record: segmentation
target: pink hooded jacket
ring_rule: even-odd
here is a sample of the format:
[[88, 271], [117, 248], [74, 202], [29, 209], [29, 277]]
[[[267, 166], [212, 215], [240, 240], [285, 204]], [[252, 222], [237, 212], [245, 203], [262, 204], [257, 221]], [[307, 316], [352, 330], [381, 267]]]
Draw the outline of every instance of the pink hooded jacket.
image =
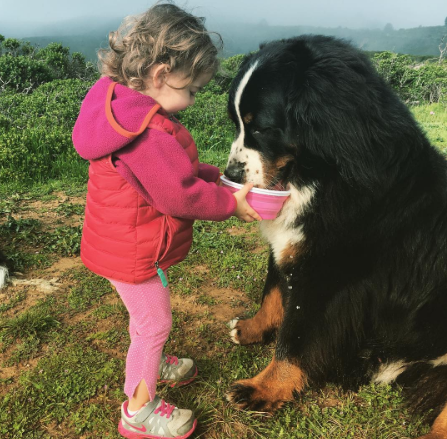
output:
[[[160, 226], [159, 218], [162, 213], [170, 222], [195, 219], [220, 221], [228, 218], [235, 212], [236, 200], [230, 191], [215, 184], [219, 175], [219, 169], [213, 166], [193, 162], [184, 143], [193, 142], [188, 132], [175, 118], [171, 118], [162, 108], [158, 110], [154, 119], [158, 121], [154, 127], [144, 129], [136, 136], [131, 134], [137, 132], [157, 104], [152, 98], [121, 85], [111, 86], [113, 82], [105, 76], [95, 84], [85, 98], [73, 131], [73, 143], [80, 156], [91, 161], [90, 177], [92, 178], [92, 167], [100, 159], [105, 160], [112, 155], [114, 167], [95, 167], [109, 174], [115, 172], [114, 183], [105, 189], [115, 191], [113, 205], [108, 206], [101, 201], [101, 210], [97, 210], [98, 198], [95, 209], [101, 213], [95, 219], [101, 218], [102, 224], [95, 224], [95, 236], [91, 235], [86, 244], [86, 224], [84, 224], [83, 241], [81, 256], [88, 267], [100, 275], [133, 283], [138, 283], [154, 275], [156, 271], [152, 264], [154, 255], [147, 254], [159, 248], [160, 237], [154, 238], [154, 245], [144, 245], [138, 242], [137, 236], [143, 236], [139, 227], [145, 228], [145, 232], [155, 236], [152, 229]], [[108, 261], [86, 261], [98, 246], [102, 246], [102, 255], [109, 255], [115, 251], [121, 252], [119, 243], [124, 238], [106, 232], [112, 221], [114, 230], [120, 230], [115, 223], [125, 217], [126, 237], [131, 248], [141, 247], [142, 251], [116, 255], [118, 259], [131, 259], [129, 264], [115, 262], [113, 270], [101, 267]], [[90, 180], [87, 199], [86, 218], [95, 196], [91, 191], [98, 191], [97, 185], [92, 185]], [[141, 212], [145, 212], [145, 218], [152, 220], [152, 224], [141, 224]], [[135, 224], [135, 233], [127, 233], [129, 224]], [[174, 262], [183, 259], [189, 250], [189, 244], [183, 251], [182, 259], [177, 258]], [[131, 204], [134, 218], [134, 223], [128, 219]], [[184, 222], [188, 227], [192, 230], [192, 221]], [[116, 205], [120, 208], [124, 215], [117, 214]], [[123, 178], [123, 185], [116, 181], [116, 177]], [[181, 138], [182, 145], [176, 137], [181, 130]], [[121, 267], [129, 266], [120, 274]], [[172, 136], [172, 127], [178, 133]], [[166, 264], [160, 264], [162, 269], [170, 265]], [[126, 184], [134, 191], [134, 197]], [[107, 239], [101, 236], [103, 229]], [[147, 216], [147, 207], [152, 213]], [[138, 266], [138, 271], [133, 270], [133, 266]], [[166, 262], [172, 262], [167, 257]]]

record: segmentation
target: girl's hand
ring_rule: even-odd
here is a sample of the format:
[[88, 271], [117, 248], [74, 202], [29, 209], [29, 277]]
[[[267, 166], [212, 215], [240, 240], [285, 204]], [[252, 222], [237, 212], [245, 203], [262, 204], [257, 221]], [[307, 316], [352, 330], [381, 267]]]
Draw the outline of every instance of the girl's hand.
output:
[[247, 222], [251, 222], [255, 220], [261, 221], [262, 219], [256, 211], [247, 203], [246, 198], [247, 194], [253, 187], [253, 183], [246, 183], [241, 189], [233, 194], [237, 202], [237, 206], [234, 215], [238, 218]]

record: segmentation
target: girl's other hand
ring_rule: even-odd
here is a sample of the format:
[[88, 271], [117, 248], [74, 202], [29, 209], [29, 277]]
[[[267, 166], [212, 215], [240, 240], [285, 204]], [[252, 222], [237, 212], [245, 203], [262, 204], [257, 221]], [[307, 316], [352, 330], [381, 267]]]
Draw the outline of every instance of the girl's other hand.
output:
[[246, 200], [247, 193], [253, 188], [253, 183], [246, 183], [241, 189], [233, 194], [237, 202], [237, 206], [234, 215], [238, 218], [247, 222], [251, 222], [255, 220], [261, 221], [262, 219], [256, 211], [250, 206]]

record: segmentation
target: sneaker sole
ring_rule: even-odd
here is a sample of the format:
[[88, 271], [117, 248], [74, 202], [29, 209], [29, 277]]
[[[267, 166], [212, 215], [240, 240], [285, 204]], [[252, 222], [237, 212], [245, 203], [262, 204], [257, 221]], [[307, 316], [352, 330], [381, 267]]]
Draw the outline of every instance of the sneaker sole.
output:
[[169, 387], [173, 388], [174, 387], [178, 387], [186, 385], [194, 381], [198, 374], [198, 369], [196, 366], [196, 370], [194, 374], [190, 379], [183, 381], [178, 382], [170, 380], [160, 380], [157, 382], [163, 384], [170, 383], [169, 386]]
[[192, 428], [185, 435], [168, 437], [169, 436], [161, 436], [143, 433], [133, 432], [126, 429], [123, 427], [121, 419], [118, 425], [118, 432], [124, 437], [128, 439], [139, 439], [143, 438], [148, 439], [185, 439], [189, 437], [194, 431], [197, 425], [197, 419], [195, 419]]

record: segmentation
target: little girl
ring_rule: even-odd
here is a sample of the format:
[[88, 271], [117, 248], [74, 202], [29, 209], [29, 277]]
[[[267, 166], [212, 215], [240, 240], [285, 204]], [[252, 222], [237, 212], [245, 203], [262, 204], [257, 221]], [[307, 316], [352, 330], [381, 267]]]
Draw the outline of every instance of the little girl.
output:
[[167, 403], [155, 394], [157, 379], [183, 385], [192, 381], [197, 374], [197, 368], [193, 360], [163, 354], [163, 348], [171, 329], [172, 321], [169, 290], [164, 272], [168, 267], [185, 259], [192, 242], [192, 227], [194, 219], [222, 221], [233, 215], [246, 221], [261, 220], [244, 198], [253, 185], [249, 183], [233, 195], [228, 189], [218, 186], [219, 168], [199, 162], [196, 146], [188, 131], [173, 115], [194, 103], [195, 94], [209, 82], [218, 67], [217, 52], [201, 20], [173, 5], [157, 3], [144, 14], [124, 22], [118, 31], [110, 34], [110, 49], [99, 52], [102, 77], [91, 89], [83, 102], [73, 133], [73, 142], [78, 153], [90, 162], [87, 200], [81, 247], [81, 257], [85, 265], [94, 272], [110, 280], [117, 290], [129, 313], [131, 343], [127, 354], [125, 392], [129, 399], [122, 404], [119, 433], [126, 438], [185, 438], [191, 435], [197, 423], [192, 412]]

